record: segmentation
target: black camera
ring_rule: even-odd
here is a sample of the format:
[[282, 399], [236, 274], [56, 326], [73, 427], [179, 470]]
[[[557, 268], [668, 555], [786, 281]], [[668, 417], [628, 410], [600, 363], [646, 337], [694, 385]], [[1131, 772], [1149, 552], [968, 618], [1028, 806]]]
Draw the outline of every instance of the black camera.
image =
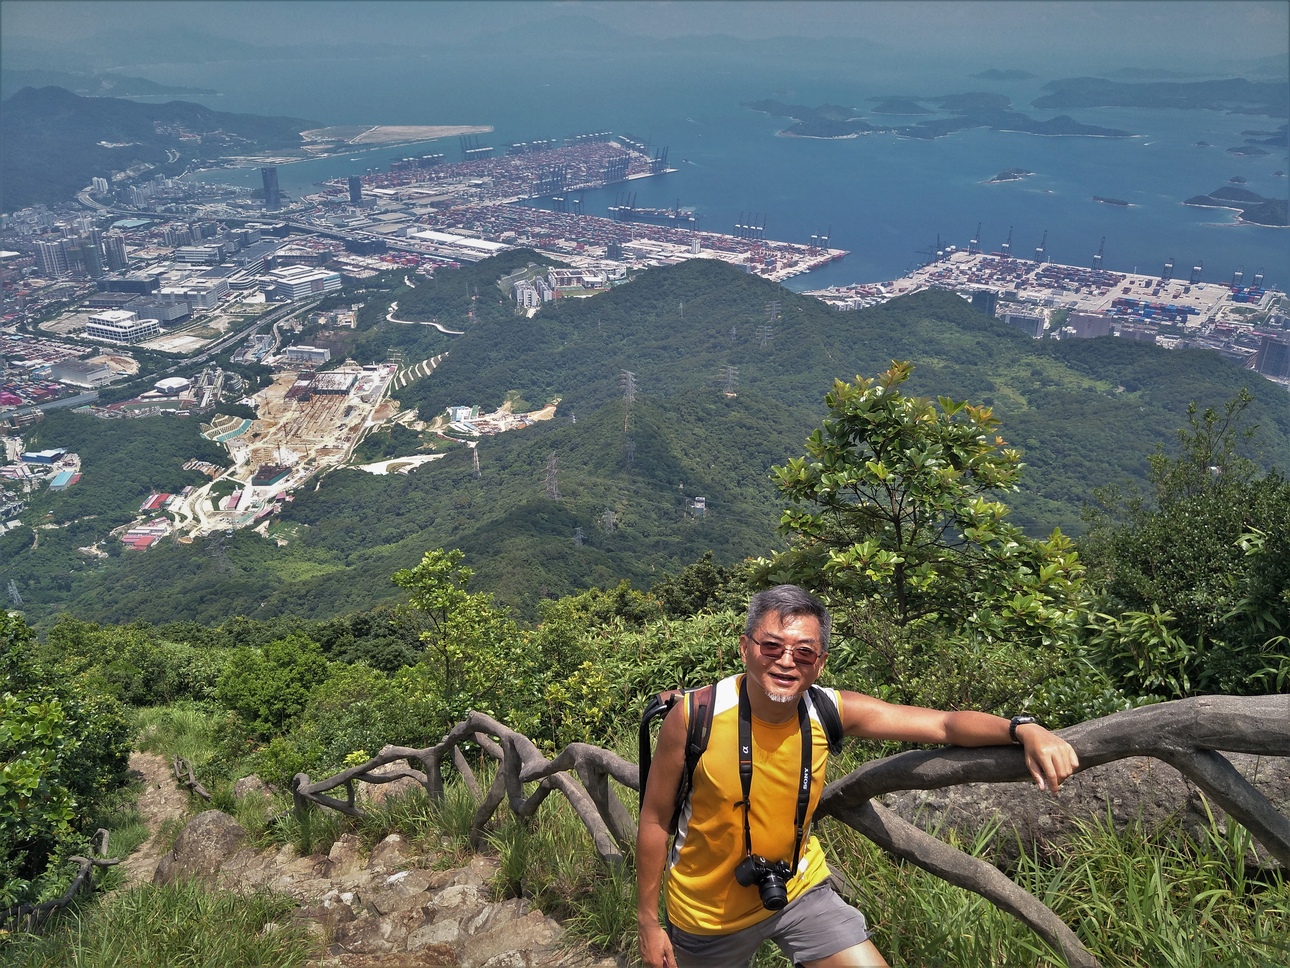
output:
[[776, 911], [784, 907], [787, 903], [786, 880], [792, 876], [792, 869], [786, 861], [769, 862], [762, 856], [753, 854], [746, 857], [737, 867], [734, 872], [736, 880], [741, 886], [748, 887], [754, 884], [758, 886], [761, 902], [766, 909]]

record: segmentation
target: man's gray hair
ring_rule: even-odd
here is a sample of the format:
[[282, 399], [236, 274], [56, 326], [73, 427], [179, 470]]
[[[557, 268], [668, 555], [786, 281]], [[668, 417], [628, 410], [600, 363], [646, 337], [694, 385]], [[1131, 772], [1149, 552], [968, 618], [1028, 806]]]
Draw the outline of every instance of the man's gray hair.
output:
[[828, 652], [831, 629], [831, 617], [827, 609], [821, 601], [797, 585], [786, 584], [773, 587], [753, 595], [750, 601], [744, 630], [744, 634], [750, 637], [768, 614], [777, 614], [782, 621], [789, 617], [808, 615], [817, 618], [820, 628], [820, 647], [823, 652]]

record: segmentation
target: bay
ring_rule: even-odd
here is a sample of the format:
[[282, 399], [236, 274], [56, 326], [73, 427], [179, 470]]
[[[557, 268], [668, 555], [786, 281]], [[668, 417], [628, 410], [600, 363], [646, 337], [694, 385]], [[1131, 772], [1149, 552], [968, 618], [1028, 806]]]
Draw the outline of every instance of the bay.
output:
[[[867, 114], [870, 98], [891, 95], [932, 96], [978, 90], [1008, 94], [1015, 110], [1043, 119], [1058, 113], [1029, 107], [1048, 78], [1002, 83], [972, 79], [966, 64], [877, 57], [767, 58], [732, 45], [698, 58], [690, 50], [508, 51], [439, 50], [412, 57], [146, 65], [147, 76], [160, 82], [214, 88], [222, 93], [203, 102], [220, 110], [296, 116], [328, 124], [483, 124], [495, 129], [479, 141], [502, 149], [508, 144], [606, 130], [665, 146], [674, 173], [631, 183], [639, 205], [694, 207], [704, 230], [730, 232], [739, 220], [764, 222], [766, 237], [802, 243], [827, 233], [832, 247], [850, 250], [846, 259], [791, 281], [793, 289], [893, 279], [924, 261], [936, 241], [965, 247], [979, 225], [982, 248], [996, 251], [1011, 232], [1013, 255], [1031, 256], [1047, 232], [1047, 257], [1055, 262], [1086, 266], [1105, 238], [1105, 268], [1156, 272], [1171, 258], [1181, 276], [1200, 263], [1203, 281], [1229, 281], [1234, 270], [1265, 271], [1265, 284], [1284, 289], [1290, 281], [1290, 230], [1233, 223], [1231, 211], [1184, 206], [1183, 200], [1245, 177], [1244, 187], [1269, 197], [1287, 197], [1289, 182], [1273, 173], [1290, 168], [1284, 148], [1242, 158], [1225, 150], [1243, 143], [1246, 131], [1269, 131], [1278, 125], [1272, 118], [1197, 110], [1091, 109], [1069, 112], [1078, 122], [1132, 131], [1134, 138], [1051, 137], [973, 129], [930, 141], [875, 135], [829, 141], [778, 136], [792, 122], [751, 111], [740, 102], [771, 98], [814, 107], [825, 102], [859, 107], [872, 124], [915, 121]], [[462, 156], [456, 138], [438, 142], [378, 149], [278, 167], [281, 186], [295, 196], [309, 191], [321, 180], [382, 168], [409, 154], [441, 152], [454, 161]], [[602, 215], [624, 188], [611, 186], [585, 195], [584, 212]], [[205, 179], [258, 187], [257, 169], [200, 174]], [[990, 177], [1012, 167], [1035, 172], [1021, 181], [990, 185]], [[1094, 195], [1128, 200], [1127, 208], [1096, 203]]]

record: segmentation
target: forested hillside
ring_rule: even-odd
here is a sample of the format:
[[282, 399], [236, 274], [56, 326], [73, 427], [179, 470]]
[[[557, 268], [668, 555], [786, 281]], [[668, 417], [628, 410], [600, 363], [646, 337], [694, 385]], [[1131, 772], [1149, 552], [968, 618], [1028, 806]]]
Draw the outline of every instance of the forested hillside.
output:
[[[232, 615], [326, 617], [400, 598], [388, 575], [416, 563], [428, 548], [461, 548], [483, 586], [530, 618], [538, 601], [626, 579], [639, 587], [712, 551], [723, 565], [775, 550], [782, 504], [769, 471], [801, 453], [834, 380], [880, 373], [896, 358], [913, 361], [908, 391], [993, 406], [1004, 438], [1023, 452], [1020, 491], [1009, 498], [1013, 520], [1033, 535], [1081, 532], [1081, 508], [1098, 486], [1145, 480], [1149, 456], [1185, 424], [1188, 402], [1218, 408], [1248, 385], [1255, 398], [1245, 416], [1260, 428], [1253, 455], [1263, 467], [1290, 467], [1290, 396], [1209, 352], [1171, 351], [1115, 339], [1059, 342], [1032, 340], [977, 312], [956, 295], [930, 290], [863, 312], [842, 313], [720, 263], [700, 260], [650, 272], [601, 296], [549, 305], [533, 320], [517, 316], [495, 282], [537, 256], [522, 251], [394, 289], [365, 305], [350, 349], [364, 363], [399, 348], [407, 361], [449, 351], [435, 373], [398, 391], [397, 399], [429, 420], [451, 404], [493, 409], [509, 398], [522, 411], [561, 398], [555, 420], [479, 441], [479, 475], [465, 446], [407, 476], [338, 470], [300, 492], [284, 511], [284, 547], [248, 531], [91, 563], [77, 556], [68, 530], [8, 535], [0, 580], [15, 580], [30, 619], [39, 623], [62, 608], [86, 619], [218, 622]], [[69, 414], [41, 425], [41, 446], [75, 449], [107, 427], [92, 417]], [[197, 437], [197, 424], [165, 418], [115, 423], [111, 433], [151, 438], [162, 426], [192, 435], [193, 455], [210, 446]], [[124, 442], [114, 458], [87, 455], [84, 481], [100, 480], [105, 468], [127, 479], [134, 462]], [[403, 428], [370, 442], [377, 453], [412, 453], [422, 444]], [[70, 520], [72, 503], [86, 500], [74, 490], [41, 503], [54, 522]], [[450, 337], [431, 327], [390, 324], [384, 315], [394, 300], [399, 318], [436, 320], [466, 335]], [[139, 487], [120, 486], [120, 508], [103, 519], [138, 506]], [[776, 322], [767, 324], [770, 302], [780, 304]]]

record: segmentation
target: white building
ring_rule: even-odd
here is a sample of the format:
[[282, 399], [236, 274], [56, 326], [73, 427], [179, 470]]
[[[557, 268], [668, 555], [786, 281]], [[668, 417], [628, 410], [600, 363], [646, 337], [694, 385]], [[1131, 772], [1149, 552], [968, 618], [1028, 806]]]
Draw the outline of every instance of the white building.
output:
[[103, 312], [89, 316], [86, 328], [86, 333], [88, 337], [128, 343], [135, 343], [160, 335], [160, 322], [156, 319], [138, 319], [136, 313], [123, 310], [108, 310]]
[[273, 294], [278, 298], [295, 300], [314, 294], [340, 290], [342, 283], [339, 273], [319, 268], [298, 265], [284, 267], [272, 270], [266, 274], [273, 283]]

